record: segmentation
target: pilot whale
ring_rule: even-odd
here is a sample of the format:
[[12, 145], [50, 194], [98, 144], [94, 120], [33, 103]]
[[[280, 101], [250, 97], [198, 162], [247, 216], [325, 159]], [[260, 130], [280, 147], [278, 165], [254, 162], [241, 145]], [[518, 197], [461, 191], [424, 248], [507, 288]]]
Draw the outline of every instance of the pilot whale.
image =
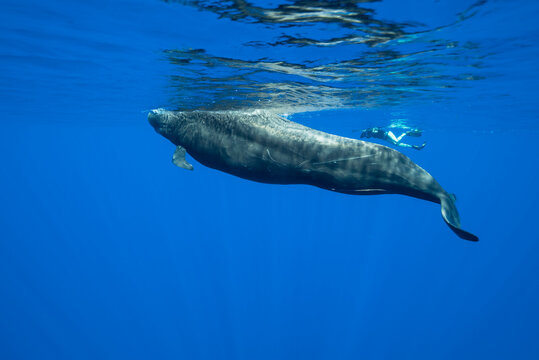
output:
[[148, 120], [155, 130], [177, 146], [173, 156], [173, 164], [191, 171], [194, 167], [185, 160], [186, 152], [203, 165], [243, 178], [263, 183], [282, 184], [306, 184], [336, 192], [357, 195], [390, 194], [401, 194], [441, 204], [441, 214], [448, 226], [462, 239], [477, 241], [478, 237], [460, 228], [459, 214], [455, 206], [455, 196], [445, 191], [431, 175], [403, 154], [386, 146], [335, 135], [316, 130], [288, 120], [274, 113], [260, 110], [250, 111], [169, 111], [157, 109], [148, 113]]

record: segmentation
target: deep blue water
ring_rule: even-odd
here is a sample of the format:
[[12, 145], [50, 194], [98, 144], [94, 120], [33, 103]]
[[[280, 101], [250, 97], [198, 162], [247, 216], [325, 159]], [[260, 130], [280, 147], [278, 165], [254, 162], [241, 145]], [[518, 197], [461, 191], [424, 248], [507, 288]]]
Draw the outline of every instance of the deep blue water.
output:
[[[539, 37], [537, 1], [209, 1], [1, 1], [0, 19], [0, 156], [0, 359], [539, 359], [539, 236], [537, 231], [539, 106], [537, 102]], [[439, 205], [403, 196], [347, 196], [307, 186], [284, 186], [253, 183], [205, 167], [192, 159], [194, 173], [172, 166], [173, 145], [153, 131], [146, 119], [147, 110], [159, 107], [170, 109], [267, 109], [314, 128], [355, 138], [363, 128], [396, 124], [423, 128], [424, 150], [401, 149], [450, 191], [456, 193], [463, 227], [481, 237], [477, 244], [461, 240], [441, 221]]]

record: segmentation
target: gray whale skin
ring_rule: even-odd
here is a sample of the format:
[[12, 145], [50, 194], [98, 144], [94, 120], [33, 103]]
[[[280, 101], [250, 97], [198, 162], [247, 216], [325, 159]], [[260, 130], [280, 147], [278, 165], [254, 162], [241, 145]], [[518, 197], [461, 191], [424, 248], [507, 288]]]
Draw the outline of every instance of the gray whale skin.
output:
[[455, 206], [455, 196], [446, 192], [430, 174], [399, 152], [388, 147], [368, 142], [338, 136], [315, 130], [283, 118], [273, 113], [259, 110], [251, 111], [171, 111], [156, 109], [149, 112], [148, 119], [157, 132], [177, 146], [172, 161], [178, 166], [190, 170], [194, 168], [185, 159], [186, 152], [203, 165], [243, 178], [259, 182], [277, 184], [306, 184], [337, 192], [356, 195], [389, 194], [402, 194], [441, 204], [442, 217], [447, 224], [460, 238], [477, 242], [478, 237], [461, 229], [458, 212]]

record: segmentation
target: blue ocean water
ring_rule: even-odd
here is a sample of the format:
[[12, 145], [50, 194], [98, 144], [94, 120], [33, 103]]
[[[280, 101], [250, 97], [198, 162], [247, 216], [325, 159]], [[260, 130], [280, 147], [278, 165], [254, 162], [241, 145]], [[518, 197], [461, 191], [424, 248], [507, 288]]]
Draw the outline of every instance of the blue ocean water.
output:
[[[537, 103], [539, 39], [539, 3], [531, 0], [311, 1], [197, 1], [121, 0], [57, 1], [0, 0], [0, 152], [0, 359], [539, 359], [539, 236], [537, 232], [539, 107]], [[191, 173], [170, 164], [174, 146], [153, 131], [146, 118], [148, 110], [159, 107], [170, 109], [266, 109], [314, 128], [357, 139], [361, 129], [374, 126], [420, 127], [427, 145], [424, 150], [400, 149], [429, 172], [449, 191], [456, 193], [463, 227], [481, 237], [477, 244], [461, 240], [442, 222], [439, 205], [403, 196], [348, 196], [311, 187], [258, 184], [210, 169], [189, 158], [196, 170]]]

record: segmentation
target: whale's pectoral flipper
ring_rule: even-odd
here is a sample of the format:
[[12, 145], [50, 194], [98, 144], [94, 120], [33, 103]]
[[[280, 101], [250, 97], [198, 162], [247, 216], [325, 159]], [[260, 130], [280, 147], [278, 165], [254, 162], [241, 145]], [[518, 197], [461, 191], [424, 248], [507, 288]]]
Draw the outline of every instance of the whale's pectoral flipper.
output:
[[177, 146], [177, 147], [173, 155], [172, 162], [177, 166], [188, 170], [192, 170], [194, 169], [192, 165], [186, 161], [185, 157], [186, 153], [186, 149], [181, 146]]
[[479, 241], [478, 237], [460, 228], [460, 220], [458, 212], [455, 206], [455, 202], [456, 198], [453, 194], [447, 194], [447, 196], [441, 196], [441, 208], [442, 216], [444, 220], [451, 229], [461, 238], [466, 240], [475, 241]]

